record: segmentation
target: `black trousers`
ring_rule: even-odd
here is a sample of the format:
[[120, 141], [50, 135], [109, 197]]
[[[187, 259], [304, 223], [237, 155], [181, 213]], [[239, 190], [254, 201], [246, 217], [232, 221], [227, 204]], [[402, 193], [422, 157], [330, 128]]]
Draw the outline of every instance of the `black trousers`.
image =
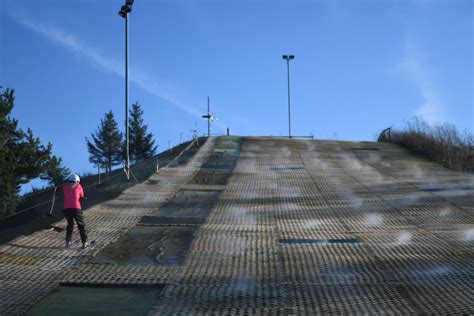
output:
[[74, 219], [76, 222], [80, 233], [81, 239], [82, 243], [83, 242], [87, 241], [87, 235], [86, 233], [84, 219], [82, 210], [78, 209], [65, 209], [64, 208], [63, 213], [67, 220], [66, 238], [66, 242], [70, 242], [72, 239], [72, 235], [74, 227]]

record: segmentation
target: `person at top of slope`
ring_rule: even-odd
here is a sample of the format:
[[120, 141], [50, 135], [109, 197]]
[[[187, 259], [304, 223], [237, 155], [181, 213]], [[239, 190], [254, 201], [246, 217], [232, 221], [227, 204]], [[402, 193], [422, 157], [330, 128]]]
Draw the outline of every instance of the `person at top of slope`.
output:
[[66, 248], [71, 247], [72, 242], [72, 235], [74, 227], [74, 221], [76, 221], [80, 234], [83, 249], [87, 248], [89, 245], [87, 234], [86, 232], [84, 219], [80, 201], [82, 199], [86, 199], [83, 189], [80, 183], [80, 178], [77, 174], [72, 174], [67, 178], [67, 183], [63, 185], [64, 201], [64, 206], [63, 213], [67, 221], [66, 238]]

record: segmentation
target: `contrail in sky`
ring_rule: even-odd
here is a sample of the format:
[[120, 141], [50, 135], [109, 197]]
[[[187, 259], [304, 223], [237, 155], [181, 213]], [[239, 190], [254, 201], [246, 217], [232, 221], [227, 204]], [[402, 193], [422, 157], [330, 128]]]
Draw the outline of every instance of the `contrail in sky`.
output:
[[[125, 77], [124, 64], [116, 59], [107, 57], [91, 46], [86, 44], [80, 40], [74, 35], [54, 26], [33, 20], [10, 13], [14, 20], [31, 30], [41, 35], [71, 51], [86, 58], [92, 64], [105, 71], [124, 78]], [[159, 83], [154, 80], [147, 74], [134, 68], [130, 75], [130, 82], [134, 84], [149, 93], [171, 103], [180, 109], [193, 116], [200, 118], [202, 114], [195, 109], [181, 102], [174, 96], [165, 91], [161, 88]]]

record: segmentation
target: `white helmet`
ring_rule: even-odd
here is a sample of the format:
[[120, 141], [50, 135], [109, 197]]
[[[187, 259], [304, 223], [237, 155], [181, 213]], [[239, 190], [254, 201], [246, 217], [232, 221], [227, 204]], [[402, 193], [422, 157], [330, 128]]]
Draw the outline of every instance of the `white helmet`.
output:
[[68, 178], [68, 182], [80, 183], [78, 182], [80, 182], [80, 177], [76, 174], [71, 174]]

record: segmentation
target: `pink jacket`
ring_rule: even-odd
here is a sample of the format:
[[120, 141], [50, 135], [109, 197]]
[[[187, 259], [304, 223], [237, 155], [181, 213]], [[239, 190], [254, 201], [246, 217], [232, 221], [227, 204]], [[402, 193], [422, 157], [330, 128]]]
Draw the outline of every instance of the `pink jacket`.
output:
[[75, 209], [81, 209], [81, 205], [79, 199], [84, 197], [83, 189], [81, 185], [79, 184], [75, 184], [72, 186], [66, 184], [66, 185], [63, 186], [64, 198], [64, 209], [72, 208]]

